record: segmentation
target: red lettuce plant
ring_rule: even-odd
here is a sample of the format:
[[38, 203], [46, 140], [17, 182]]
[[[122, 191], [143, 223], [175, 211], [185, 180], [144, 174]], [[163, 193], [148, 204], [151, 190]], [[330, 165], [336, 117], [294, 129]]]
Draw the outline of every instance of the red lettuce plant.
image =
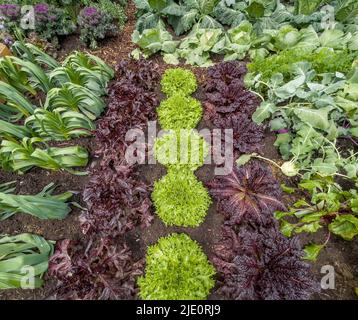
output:
[[121, 236], [140, 224], [143, 228], [149, 226], [154, 217], [151, 212], [150, 187], [140, 180], [134, 167], [122, 166], [121, 168], [113, 169], [109, 167], [97, 169], [92, 173], [91, 178], [84, 191], [83, 198], [87, 204], [88, 210], [83, 213], [80, 218], [81, 227], [84, 234], [99, 234], [104, 237], [114, 237]]
[[149, 60], [141, 59], [139, 60], [123, 60], [119, 62], [115, 68], [117, 81], [121, 82], [124, 84], [129, 82], [139, 88], [146, 89], [147, 92], [150, 91], [152, 92], [158, 89], [160, 77], [158, 65]]
[[49, 275], [58, 280], [57, 286], [53, 295], [54, 299], [71, 300], [127, 300], [134, 299], [137, 293], [136, 284], [136, 280], [137, 276], [142, 275], [143, 265], [143, 261], [134, 261], [131, 250], [124, 243], [115, 243], [111, 240], [102, 238], [97, 242], [90, 240], [86, 247], [83, 243], [76, 243], [69, 240], [58, 241], [55, 253], [50, 260], [49, 267]]
[[281, 201], [281, 190], [280, 186], [267, 167], [256, 161], [253, 161], [248, 164], [239, 168], [235, 165], [232, 172], [229, 176], [219, 176], [209, 183], [210, 193], [218, 202], [219, 208], [228, 219], [230, 224], [240, 224], [243, 220], [248, 221], [258, 224], [266, 224], [271, 222], [273, 218], [273, 211], [286, 209]]
[[156, 115], [155, 108], [160, 104], [156, 94], [151, 91], [158, 86], [160, 77], [155, 64], [143, 60], [137, 61], [131, 60], [129, 61], [121, 61], [116, 68], [116, 79], [112, 83], [109, 89], [108, 109], [104, 117], [98, 121], [95, 133], [97, 143], [100, 147], [96, 154], [103, 158], [103, 164], [108, 165], [111, 161], [117, 162], [124, 158], [124, 153], [126, 148], [125, 135], [129, 129], [143, 129], [147, 126], [147, 122], [156, 119]]
[[236, 61], [232, 61], [230, 62], [224, 62], [209, 69], [208, 74], [208, 79], [205, 87], [206, 101], [210, 106], [214, 106], [214, 110], [210, 110], [212, 114], [214, 112], [220, 114], [224, 114], [236, 112], [239, 112], [247, 114], [247, 116], [251, 116], [259, 104], [258, 98], [250, 92], [245, 90], [245, 87], [243, 78], [247, 71], [245, 65]]
[[310, 272], [310, 265], [302, 261], [303, 252], [297, 238], [289, 239], [285, 237], [281, 234], [276, 225], [269, 228], [260, 227], [256, 230], [252, 230], [247, 228], [241, 230], [238, 235], [231, 227], [224, 227], [222, 240], [214, 247], [215, 256], [213, 258], [213, 262], [218, 271], [220, 280], [218, 292], [230, 299], [241, 300], [296, 300], [309, 299], [312, 294], [319, 291], [318, 283], [314, 281]]
[[264, 128], [254, 123], [251, 118], [259, 104], [258, 98], [250, 92], [245, 90], [243, 77], [247, 70], [244, 64], [236, 61], [232, 61], [219, 64], [209, 69], [207, 82], [204, 88], [206, 98], [204, 119], [219, 129], [233, 129], [234, 137], [234, 147], [240, 153], [250, 153], [255, 152], [259, 153], [262, 149], [264, 136]]

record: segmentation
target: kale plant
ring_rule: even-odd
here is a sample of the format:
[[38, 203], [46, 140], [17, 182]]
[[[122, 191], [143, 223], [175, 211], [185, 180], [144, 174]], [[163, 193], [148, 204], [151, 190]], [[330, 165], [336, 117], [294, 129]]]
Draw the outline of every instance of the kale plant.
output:
[[108, 37], [112, 37], [118, 35], [118, 27], [114, 22], [113, 17], [109, 14], [98, 9], [94, 7], [86, 7], [80, 12], [78, 20], [79, 27], [81, 28], [81, 41], [87, 45], [92, 49], [96, 49], [98, 46], [98, 41], [102, 40]]

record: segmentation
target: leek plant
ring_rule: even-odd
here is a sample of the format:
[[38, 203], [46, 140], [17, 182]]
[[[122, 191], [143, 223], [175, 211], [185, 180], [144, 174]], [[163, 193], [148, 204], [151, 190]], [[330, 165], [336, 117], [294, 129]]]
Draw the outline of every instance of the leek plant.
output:
[[17, 121], [23, 117], [27, 117], [33, 114], [36, 107], [29, 101], [17, 90], [12, 86], [7, 83], [0, 81], [0, 99], [6, 100], [5, 104], [0, 104], [0, 118], [6, 121], [14, 122]]
[[63, 141], [84, 136], [91, 136], [91, 131], [95, 129], [93, 122], [86, 116], [81, 113], [74, 111], [69, 111], [65, 108], [58, 108], [52, 111], [39, 108], [35, 110], [34, 115], [27, 118], [25, 122], [25, 126], [32, 128], [37, 135], [47, 140]]
[[[28, 234], [22, 234], [15, 236], [0, 236], [0, 289], [11, 289], [24, 288], [33, 289], [41, 287], [43, 283], [42, 277], [48, 268], [50, 258], [54, 251], [54, 242], [46, 240], [40, 236]], [[26, 281], [26, 274], [23, 272], [30, 267], [32, 268], [34, 278], [32, 283]]]
[[73, 171], [72, 168], [77, 167], [83, 167], [88, 165], [88, 154], [87, 150], [79, 146], [74, 146], [62, 148], [54, 147], [47, 147], [44, 149], [39, 148], [37, 144], [44, 143], [44, 139], [35, 137], [31, 138], [26, 137], [19, 142], [14, 140], [3, 140], [1, 144], [0, 154], [1, 164], [5, 170], [9, 170], [16, 171], [20, 173], [24, 173], [34, 167], [57, 171], [60, 170], [64, 170], [76, 174], [83, 174], [78, 172]]
[[105, 108], [105, 104], [103, 100], [99, 96], [92, 92], [88, 89], [79, 85], [71, 83], [67, 83], [60, 88], [54, 88], [49, 91], [47, 97], [44, 108], [48, 110], [54, 110], [58, 108], [66, 108], [66, 109], [82, 113], [90, 119], [94, 120], [99, 117]]
[[3, 221], [18, 213], [28, 214], [43, 220], [60, 220], [65, 219], [72, 209], [67, 202], [74, 194], [70, 192], [66, 192], [58, 195], [52, 195], [56, 187], [52, 183], [48, 185], [37, 195], [16, 195], [11, 193], [16, 189], [13, 187], [16, 182], [12, 182], [0, 185], [0, 221]]

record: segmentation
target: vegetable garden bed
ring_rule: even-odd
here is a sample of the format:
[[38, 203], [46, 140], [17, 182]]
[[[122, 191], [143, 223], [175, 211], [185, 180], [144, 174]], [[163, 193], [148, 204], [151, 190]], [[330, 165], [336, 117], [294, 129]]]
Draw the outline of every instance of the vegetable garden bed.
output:
[[[158, 120], [162, 126], [173, 126], [178, 108], [163, 115], [158, 107], [162, 103], [164, 109], [170, 107], [170, 96], [177, 94], [178, 88], [173, 91], [168, 90], [160, 83], [166, 70], [179, 67], [166, 64], [163, 60], [173, 62], [172, 53], [164, 52], [164, 60], [159, 51], [144, 60], [136, 61], [129, 58], [136, 46], [130, 37], [138, 25], [135, 5], [130, 1], [126, 9], [127, 21], [119, 35], [103, 40], [97, 49], [89, 50], [76, 35], [61, 38], [56, 57], [61, 63], [76, 51], [86, 51], [102, 59], [116, 72], [109, 85], [109, 96], [103, 97], [106, 107], [97, 118], [93, 136], [75, 138], [65, 141], [48, 141], [50, 147], [78, 146], [88, 150], [89, 164], [78, 170], [89, 170], [89, 175], [75, 175], [71, 172], [44, 170], [36, 167], [21, 175], [3, 170], [0, 171], [0, 184], [16, 180], [16, 189], [11, 193], [19, 195], [36, 195], [52, 182], [59, 187], [53, 193], [73, 192], [71, 211], [65, 220], [41, 220], [28, 214], [16, 214], [0, 223], [0, 234], [17, 235], [26, 233], [39, 235], [48, 240], [56, 241], [55, 254], [50, 261], [50, 270], [44, 276], [43, 287], [33, 290], [12, 289], [0, 291], [0, 299], [93, 299], [182, 298], [194, 291], [199, 294], [188, 298], [230, 299], [355, 299], [358, 285], [358, 238], [353, 236], [349, 242], [332, 230], [329, 239], [314, 261], [307, 262], [302, 259], [303, 251], [276, 229], [271, 229], [271, 217], [274, 211], [286, 212], [291, 210], [294, 203], [303, 198], [310, 201], [310, 194], [305, 188], [290, 190], [300, 183], [300, 176], [290, 177], [284, 174], [281, 165], [293, 155], [286, 153], [284, 135], [289, 133], [281, 124], [282, 114], [261, 102], [260, 95], [267, 101], [268, 90], [257, 82], [250, 89], [244, 85], [249, 49], [243, 51], [236, 59], [244, 59], [242, 63], [222, 63], [222, 53], [228, 55], [233, 52], [211, 52], [212, 68], [184, 65], [179, 66], [191, 71], [197, 82], [197, 88], [183, 94], [187, 100], [182, 105], [192, 105], [192, 115], [197, 111], [194, 99], [202, 106], [202, 116], [175, 122], [193, 128], [234, 128], [235, 160], [239, 158], [243, 165], [233, 170], [238, 178], [235, 183], [215, 176], [215, 165], [204, 165], [194, 172], [193, 183], [198, 182], [202, 187], [194, 187], [200, 197], [193, 201], [193, 218], [183, 221], [192, 227], [180, 227], [171, 225], [172, 214], [180, 213], [174, 224], [183, 223], [182, 210], [189, 210], [190, 194], [185, 205], [168, 211], [171, 190], [176, 190], [176, 197], [181, 197], [169, 180], [162, 189], [158, 184], [167, 174], [166, 166], [161, 164], [128, 166], [123, 158], [125, 150], [122, 141], [128, 129], [138, 127], [147, 130], [147, 121]], [[163, 279], [149, 278], [150, 270], [163, 270], [158, 260], [149, 258], [148, 250], [158, 249], [160, 243], [163, 253], [180, 260], [181, 249], [184, 255], [200, 262], [196, 270], [189, 270], [179, 289], [177, 281], [173, 280], [173, 289], [153, 294], [152, 285]], [[289, 251], [288, 259], [277, 262], [265, 276], [258, 272], [250, 290], [234, 279], [246, 280], [259, 269], [261, 261], [255, 260], [253, 243], [260, 243], [258, 250], [269, 260]], [[312, 243], [322, 244], [327, 237], [327, 228], [322, 227], [312, 232], [297, 232], [302, 248]], [[322, 266], [334, 266], [336, 288], [332, 290], [318, 290]], [[265, 70], [267, 79], [270, 83], [274, 64], [279, 71], [283, 61], [271, 61], [265, 65], [265, 60], [258, 60], [247, 70], [253, 74]], [[212, 284], [208, 281], [192, 288], [185, 281], [197, 273], [211, 274], [211, 265], [215, 271]], [[341, 139], [337, 142], [347, 158], [347, 150], [357, 151], [356, 133], [345, 133], [351, 139]], [[227, 193], [239, 196], [243, 186], [257, 194], [246, 202], [234, 201], [228, 205]], [[338, 178], [339, 183], [346, 191], [355, 189], [356, 176], [349, 179]], [[229, 76], [232, 85], [226, 93], [220, 86], [220, 76]], [[292, 218], [277, 214], [282, 233], [288, 235], [283, 219], [292, 224]], [[351, 112], [351, 128], [356, 128], [357, 99]], [[303, 283], [301, 287], [283, 277], [274, 276], [283, 273], [290, 279], [297, 275]], [[168, 245], [168, 235], [186, 233], [190, 238], [176, 238]], [[240, 97], [239, 108], [230, 102], [232, 92]], [[196, 216], [202, 198], [205, 217]], [[302, 59], [289, 56], [286, 68]], [[229, 269], [235, 256], [242, 257], [237, 262], [238, 269]], [[356, 212], [345, 205], [342, 212], [356, 216]], [[275, 118], [278, 126], [271, 130], [267, 122]], [[340, 68], [351, 68], [353, 59], [341, 64]], [[283, 100], [273, 97], [274, 107], [281, 106]], [[180, 181], [180, 175], [193, 175], [186, 172], [174, 176], [174, 181]], [[233, 110], [218, 111], [217, 107], [227, 108], [228, 104]], [[205, 200], [206, 192], [210, 197], [210, 206]], [[300, 169], [304, 168], [305, 160], [300, 159]], [[164, 270], [158, 277], [169, 277]], [[286, 292], [281, 292], [282, 284], [287, 285]], [[251, 162], [245, 163], [248, 156], [253, 154]], [[268, 223], [262, 213], [268, 213]], [[288, 79], [296, 78], [287, 72]], [[281, 143], [277, 143], [277, 137], [282, 137]], [[348, 163], [356, 168], [357, 162]], [[328, 65], [323, 53], [323, 63]], [[245, 112], [251, 117], [242, 117]], [[252, 159], [258, 155], [263, 159]], [[311, 71], [302, 67], [307, 74]], [[260, 216], [255, 215], [258, 207]], [[352, 95], [357, 93], [355, 86]]]

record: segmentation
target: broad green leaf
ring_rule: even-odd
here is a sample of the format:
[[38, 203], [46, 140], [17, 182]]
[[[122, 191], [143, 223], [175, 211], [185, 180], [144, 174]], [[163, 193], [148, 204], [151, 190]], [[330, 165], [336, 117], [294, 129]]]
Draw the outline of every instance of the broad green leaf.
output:
[[319, 221], [314, 221], [316, 222], [309, 223], [295, 229], [295, 233], [304, 233], [302, 232], [310, 233], [314, 233], [318, 231], [322, 227]]
[[244, 165], [250, 161], [252, 159], [253, 155], [250, 155], [246, 154], [241, 156], [240, 156], [238, 160], [237, 159], [236, 163], [239, 167]]
[[281, 188], [284, 192], [288, 194], [292, 194], [295, 193], [296, 189], [291, 187], [286, 186], [288, 185], [282, 184], [281, 183]]
[[328, 115], [331, 108], [312, 109], [308, 108], [300, 107], [294, 109], [294, 113], [296, 114], [299, 119], [310, 125], [314, 128], [323, 130], [327, 130], [330, 126], [329, 120], [328, 119]]
[[249, 16], [256, 19], [260, 18], [264, 16], [265, 9], [263, 5], [262, 4], [255, 1], [253, 1], [246, 9], [247, 12]]
[[253, 115], [253, 121], [258, 124], [260, 124], [270, 117], [275, 111], [276, 113], [277, 107], [273, 103], [264, 101], [266, 102], [264, 102], [261, 103], [260, 107], [256, 109], [255, 113]]
[[318, 257], [319, 254], [324, 247], [323, 245], [311, 244], [309, 245], [308, 245], [304, 248], [305, 256], [302, 258], [309, 261], [316, 261]]
[[287, 237], [291, 237], [296, 227], [296, 225], [290, 223], [282, 219], [280, 229], [283, 235]]
[[354, 237], [358, 235], [358, 218], [351, 214], [346, 214], [348, 215], [341, 215], [336, 218], [329, 226], [329, 230], [333, 233], [340, 236], [344, 239], [349, 241], [353, 239]]

